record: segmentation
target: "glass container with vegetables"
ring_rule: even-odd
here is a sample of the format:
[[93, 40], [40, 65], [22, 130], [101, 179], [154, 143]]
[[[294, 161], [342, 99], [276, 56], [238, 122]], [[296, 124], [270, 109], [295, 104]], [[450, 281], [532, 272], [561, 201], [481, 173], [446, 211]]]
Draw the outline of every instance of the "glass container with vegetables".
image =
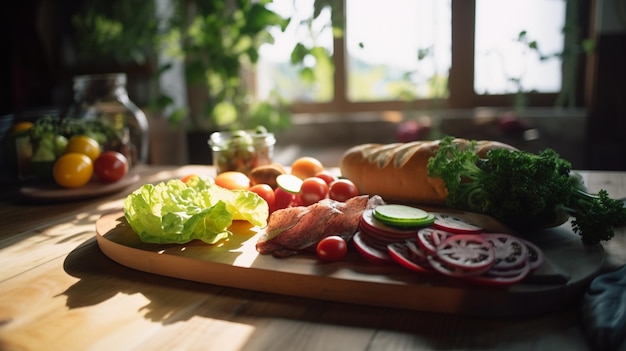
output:
[[74, 76], [74, 88], [75, 102], [68, 113], [70, 117], [88, 120], [105, 119], [122, 135], [122, 142], [125, 148], [119, 151], [127, 157], [131, 166], [140, 163], [148, 163], [149, 142], [148, 123], [145, 114], [130, 100], [126, 88], [127, 76], [123, 73], [114, 73], [112, 74]]
[[238, 171], [247, 174], [256, 167], [272, 163], [273, 152], [276, 141], [274, 134], [269, 132], [263, 127], [259, 127], [254, 130], [240, 130], [229, 132], [216, 132], [212, 134], [209, 140], [209, 144], [212, 148], [214, 165], [218, 174], [227, 171]]

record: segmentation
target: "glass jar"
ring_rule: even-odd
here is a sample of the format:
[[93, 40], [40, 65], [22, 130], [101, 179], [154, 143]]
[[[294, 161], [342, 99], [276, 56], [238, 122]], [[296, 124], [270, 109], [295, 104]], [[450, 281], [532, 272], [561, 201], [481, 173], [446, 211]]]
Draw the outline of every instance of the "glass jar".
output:
[[256, 130], [240, 130], [232, 132], [216, 132], [212, 133], [208, 142], [212, 149], [213, 162], [216, 169], [217, 174], [227, 171], [237, 171], [249, 174], [251, 170], [258, 166], [272, 164], [273, 151], [276, 140], [274, 134], [268, 132], [263, 129]]
[[120, 135], [122, 144], [118, 151], [126, 155], [131, 165], [148, 162], [149, 138], [148, 122], [144, 113], [130, 100], [126, 88], [127, 78], [125, 73], [111, 73], [113, 74], [83, 75], [74, 77], [73, 82], [74, 98], [75, 102], [68, 112], [68, 117], [90, 119], [103, 118], [110, 122]]

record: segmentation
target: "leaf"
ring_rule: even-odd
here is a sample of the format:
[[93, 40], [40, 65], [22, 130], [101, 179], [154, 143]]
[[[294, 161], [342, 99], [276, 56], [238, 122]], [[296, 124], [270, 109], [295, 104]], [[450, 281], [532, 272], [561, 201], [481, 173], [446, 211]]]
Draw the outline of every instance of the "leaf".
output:
[[257, 34], [265, 30], [269, 27], [278, 26], [284, 31], [289, 21], [267, 8], [263, 4], [255, 3], [250, 9], [246, 16], [247, 20], [245, 27], [242, 29], [242, 33], [251, 34]]
[[267, 204], [261, 197], [254, 193], [247, 191], [231, 191], [216, 185], [211, 178], [195, 177], [185, 183], [178, 179], [162, 182], [155, 185], [149, 184], [144, 185], [127, 196], [124, 201], [124, 215], [131, 227], [139, 236], [142, 241], [153, 243], [185, 243], [197, 239], [207, 243], [212, 244], [228, 237], [232, 234], [228, 229], [234, 220], [245, 220], [256, 226], [262, 227], [266, 225], [269, 212]]
[[302, 80], [306, 83], [311, 83], [315, 82], [315, 74], [313, 69], [309, 67], [305, 67], [300, 70], [299, 75]]
[[294, 64], [302, 63], [304, 59], [310, 52], [310, 50], [305, 46], [301, 43], [297, 43], [292, 51], [291, 56], [291, 63]]
[[216, 105], [213, 110], [213, 116], [215, 121], [218, 126], [224, 126], [233, 123], [237, 120], [238, 113], [236, 108], [234, 104], [230, 102], [226, 101], [222, 101]]

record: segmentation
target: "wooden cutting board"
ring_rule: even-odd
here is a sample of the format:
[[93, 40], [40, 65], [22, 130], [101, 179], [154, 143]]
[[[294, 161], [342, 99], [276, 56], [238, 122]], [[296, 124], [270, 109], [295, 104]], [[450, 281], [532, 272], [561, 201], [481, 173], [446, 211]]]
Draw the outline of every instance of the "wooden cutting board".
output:
[[[511, 316], [539, 314], [560, 309], [580, 298], [591, 279], [598, 274], [604, 262], [605, 257], [602, 245], [584, 246], [577, 235], [572, 232], [569, 222], [554, 228], [538, 230], [524, 234], [524, 238], [538, 245], [546, 255], [546, 262], [523, 282], [506, 288], [481, 286], [457, 279], [440, 276], [421, 275], [395, 264], [374, 264], [363, 259], [352, 247], [342, 262], [322, 263], [312, 254], [280, 259], [257, 253], [255, 246], [259, 233], [246, 222], [235, 222], [231, 228], [235, 235], [226, 242], [210, 245], [197, 241], [182, 245], [164, 245], [143, 243], [127, 223], [121, 210], [103, 215], [96, 223], [98, 245], [105, 255], [124, 266], [150, 273], [204, 283], [296, 296], [351, 303], [454, 314], [489, 316]], [[498, 223], [485, 216], [454, 212], [456, 216], [467, 219], [491, 231], [505, 231]]]

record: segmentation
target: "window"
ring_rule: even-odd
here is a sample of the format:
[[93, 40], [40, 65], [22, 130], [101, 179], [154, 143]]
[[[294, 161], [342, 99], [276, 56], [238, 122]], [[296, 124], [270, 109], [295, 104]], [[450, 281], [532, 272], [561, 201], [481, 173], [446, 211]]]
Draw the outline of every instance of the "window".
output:
[[376, 101], [393, 100], [399, 97], [412, 100], [416, 98], [425, 99], [447, 96], [447, 78], [451, 60], [451, 36], [450, 1], [434, 0], [386, 0], [383, 7], [381, 0], [346, 0], [346, 26], [347, 76], [347, 97], [349, 101]]
[[[310, 22], [314, 0], [274, 0], [273, 9], [285, 16], [296, 16], [286, 33], [275, 32], [276, 44], [262, 47], [259, 68], [259, 94], [263, 97], [274, 91], [294, 103], [297, 112], [341, 112], [443, 107], [512, 106], [520, 94], [534, 97], [523, 101], [527, 104], [549, 106], [554, 104], [562, 85], [562, 60], [566, 31], [566, 0], [353, 0], [339, 2], [345, 11], [344, 35], [333, 39], [330, 10]], [[306, 74], [299, 76], [298, 69], [289, 64], [290, 51], [298, 41], [308, 47], [317, 46], [332, 57], [332, 66], [323, 60], [323, 56], [307, 55], [299, 68]], [[316, 77], [308, 81], [300, 77]]]
[[[521, 91], [536, 91], [546, 93], [557, 93], [561, 88], [561, 58], [557, 55], [563, 51], [565, 20], [565, 1], [545, 0], [528, 0], [521, 2], [494, 0], [478, 0], [476, 4], [475, 45], [475, 73], [474, 90], [479, 94], [494, 94], [517, 93]], [[516, 16], [502, 16], [503, 13], [514, 13]]]
[[[322, 103], [331, 101], [334, 95], [333, 68], [332, 62], [323, 61], [321, 55], [307, 55], [301, 66], [294, 67], [290, 62], [291, 53], [296, 44], [300, 43], [307, 48], [319, 48], [318, 51], [324, 50], [331, 56], [333, 52], [333, 37], [330, 10], [326, 9], [316, 19], [312, 20], [314, 0], [276, 0], [267, 6], [284, 17], [290, 17], [291, 21], [285, 32], [281, 33], [278, 28], [272, 28], [271, 32], [276, 42], [272, 45], [265, 45], [260, 48], [260, 59], [258, 65], [257, 81], [259, 96], [268, 97], [273, 91], [277, 91], [281, 96], [289, 101], [295, 101], [317, 103]], [[299, 73], [304, 68], [308, 76]]]

